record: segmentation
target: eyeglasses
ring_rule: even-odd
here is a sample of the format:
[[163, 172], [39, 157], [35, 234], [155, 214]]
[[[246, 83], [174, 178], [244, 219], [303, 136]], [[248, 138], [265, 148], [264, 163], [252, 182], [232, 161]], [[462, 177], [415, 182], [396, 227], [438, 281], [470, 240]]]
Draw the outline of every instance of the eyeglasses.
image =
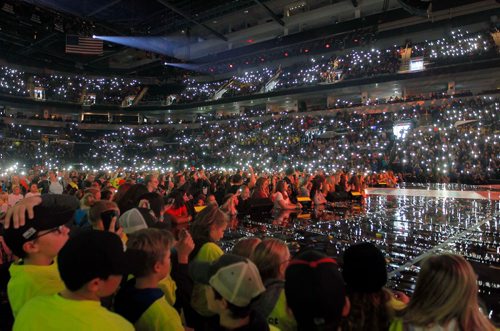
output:
[[48, 234], [56, 232], [59, 234], [62, 234], [64, 230], [65, 225], [62, 225], [55, 228], [51, 229], [47, 232], [43, 234], [39, 235], [38, 235], [34, 238], [32, 240], [38, 239]]

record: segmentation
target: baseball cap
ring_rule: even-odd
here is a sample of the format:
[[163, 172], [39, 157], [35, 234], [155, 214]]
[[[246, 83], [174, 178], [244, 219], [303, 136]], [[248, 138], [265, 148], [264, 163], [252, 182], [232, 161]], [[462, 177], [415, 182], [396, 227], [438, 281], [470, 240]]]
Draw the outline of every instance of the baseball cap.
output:
[[245, 307], [249, 305], [252, 300], [264, 292], [265, 288], [263, 284], [258, 270], [254, 263], [243, 257], [231, 254], [225, 254], [215, 261], [211, 263], [207, 262], [192, 262], [189, 266], [189, 273], [192, 279], [196, 282], [209, 285], [213, 288], [225, 299], [229, 302], [239, 307]]
[[23, 244], [32, 240], [36, 239], [41, 231], [50, 230], [70, 222], [76, 210], [75, 206], [73, 206], [66, 204], [59, 204], [55, 204], [50, 206], [39, 205], [34, 207], [34, 219], [28, 219], [27, 215], [25, 225], [18, 228], [10, 227], [5, 230], [4, 238], [7, 245], [16, 256], [23, 257], [27, 254], [23, 251]]
[[287, 268], [285, 278], [285, 294], [287, 299], [287, 303], [299, 325], [305, 326], [338, 325], [342, 317], [342, 312], [345, 302], [345, 293], [344, 282], [335, 260], [317, 251], [311, 250], [300, 253], [290, 262]]
[[118, 221], [123, 230], [126, 234], [130, 234], [140, 230], [150, 228], [169, 229], [170, 227], [168, 223], [163, 222], [159, 222], [155, 220], [153, 215], [150, 214], [150, 211], [144, 208], [134, 208], [127, 211], [122, 215], [120, 217]]
[[75, 291], [79, 289], [88, 282], [95, 278], [100, 278], [105, 279], [111, 275], [123, 275], [128, 273], [129, 269], [125, 251], [123, 244], [119, 236], [114, 233], [105, 231], [91, 230], [82, 233], [70, 238], [60, 251], [58, 257], [58, 267], [61, 278], [68, 289]]
[[350, 291], [366, 293], [372, 293], [380, 290], [387, 283], [387, 276], [386, 261], [382, 252], [373, 244], [368, 242], [351, 245], [345, 252], [343, 258], [343, 269], [342, 273], [348, 289]]

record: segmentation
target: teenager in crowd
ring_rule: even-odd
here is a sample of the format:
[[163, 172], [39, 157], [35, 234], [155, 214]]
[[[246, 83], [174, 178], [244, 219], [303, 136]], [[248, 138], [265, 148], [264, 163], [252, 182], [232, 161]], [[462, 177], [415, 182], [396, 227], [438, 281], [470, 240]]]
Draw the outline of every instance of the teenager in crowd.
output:
[[342, 318], [348, 315], [350, 307], [349, 299], [347, 298], [343, 279], [338, 269], [336, 261], [317, 251], [309, 250], [301, 253], [291, 260], [285, 274], [285, 293], [288, 305], [291, 310], [296, 321], [298, 331], [339, 331]]
[[301, 207], [300, 203], [294, 204], [296, 203], [292, 203], [288, 195], [288, 187], [289, 189], [287, 182], [283, 180], [281, 180], [277, 182], [276, 187], [276, 192], [274, 196], [274, 208], [277, 209], [292, 209], [301, 208]]
[[273, 238], [267, 238], [257, 245], [251, 257], [258, 269], [262, 280], [266, 288], [266, 290], [254, 304], [254, 308], [263, 316], [266, 317], [268, 322], [283, 331], [294, 331], [297, 327], [295, 320], [289, 310], [287, 305], [284, 288], [285, 280], [285, 271], [290, 260], [290, 254], [287, 244], [281, 240]]
[[220, 318], [214, 330], [255, 331], [260, 331], [277, 330], [269, 325], [263, 317], [252, 309], [252, 302], [266, 290], [260, 277], [257, 267], [249, 260], [243, 257], [227, 254], [212, 262], [194, 262], [190, 267], [190, 274], [193, 279], [198, 282], [206, 285], [206, 298], [209, 309], [215, 313]]
[[33, 217], [27, 220], [25, 224], [17, 228], [9, 227], [5, 232], [5, 243], [19, 259], [16, 263], [11, 264], [9, 271], [11, 276], [7, 288], [8, 298], [15, 317], [27, 301], [36, 296], [56, 293], [64, 288], [57, 269], [56, 257], [68, 238], [69, 229], [65, 225], [71, 219], [78, 205], [78, 201], [74, 197], [65, 195], [45, 195], [41, 197], [34, 197], [25, 199], [15, 209], [20, 209], [25, 206], [37, 204], [33, 210]]
[[[368, 329], [375, 331], [380, 331], [387, 330], [396, 311], [404, 308], [409, 300], [407, 296], [400, 292], [393, 293], [384, 287], [387, 281], [387, 267], [385, 258], [381, 251], [371, 243], [365, 242], [350, 246], [345, 252], [343, 258], [343, 269], [342, 274], [346, 284], [348, 296], [351, 304], [351, 309], [349, 315], [345, 320], [343, 329], [347, 330], [360, 331]], [[370, 277], [366, 277], [369, 273]]]
[[17, 331], [32, 330], [92, 330], [121, 331], [134, 330], [133, 326], [125, 319], [101, 306], [100, 299], [112, 295], [117, 289], [122, 279], [122, 275], [128, 272], [128, 262], [123, 249], [123, 244], [115, 234], [103, 231], [89, 231], [69, 239], [59, 253], [58, 258], [58, 267], [60, 276], [64, 284], [64, 288], [55, 294], [33, 298], [22, 308], [15, 321], [13, 329]]
[[401, 318], [393, 322], [390, 331], [402, 331], [406, 330], [425, 331], [429, 330], [434, 331], [459, 330], [476, 331], [494, 331], [495, 328], [485, 315], [478, 303], [478, 292], [477, 277], [471, 265], [462, 256], [451, 254], [445, 254], [428, 257], [423, 263], [421, 270], [418, 276], [415, 291], [407, 307], [403, 310]]
[[[195, 220], [191, 226], [191, 233], [195, 244], [195, 248], [191, 254], [190, 261], [205, 262], [212, 262], [216, 260], [224, 254], [222, 250], [217, 243], [223, 238], [224, 232], [228, 225], [229, 220], [229, 216], [218, 208], [216, 205], [210, 204], [196, 216]], [[189, 325], [201, 330], [209, 325], [217, 322], [217, 318], [208, 319], [203, 317], [212, 317], [216, 314], [208, 309], [205, 293], [206, 286], [195, 282], [191, 299], [191, 306], [196, 312], [193, 316], [193, 325]]]
[[184, 331], [179, 314], [167, 301], [163, 292], [159, 287], [159, 282], [168, 276], [171, 268], [170, 253], [174, 239], [169, 231], [151, 228], [137, 231], [131, 235], [127, 245], [127, 253], [132, 256], [133, 272], [134, 278], [130, 279], [120, 290], [115, 299], [115, 311], [134, 324], [135, 329], [139, 331], [169, 330], [176, 331]]

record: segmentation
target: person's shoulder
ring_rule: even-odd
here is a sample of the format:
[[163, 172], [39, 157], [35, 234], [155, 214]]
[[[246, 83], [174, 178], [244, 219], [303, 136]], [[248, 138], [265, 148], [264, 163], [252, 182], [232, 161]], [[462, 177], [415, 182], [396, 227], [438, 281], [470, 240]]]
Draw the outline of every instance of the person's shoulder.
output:
[[208, 242], [204, 244], [203, 245], [195, 258], [199, 261], [205, 262], [209, 262], [213, 261], [217, 259], [224, 254], [224, 253], [220, 247], [216, 244], [212, 242]]
[[403, 331], [404, 329], [404, 327], [403, 320], [399, 318], [394, 318], [396, 319], [393, 319], [390, 325], [389, 330], [390, 331]]
[[[137, 329], [166, 330], [183, 330], [182, 322], [178, 313], [172, 306], [168, 304], [164, 296], [158, 299], [151, 305], [148, 308], [141, 316], [135, 325]], [[141, 326], [145, 326], [144, 328]]]

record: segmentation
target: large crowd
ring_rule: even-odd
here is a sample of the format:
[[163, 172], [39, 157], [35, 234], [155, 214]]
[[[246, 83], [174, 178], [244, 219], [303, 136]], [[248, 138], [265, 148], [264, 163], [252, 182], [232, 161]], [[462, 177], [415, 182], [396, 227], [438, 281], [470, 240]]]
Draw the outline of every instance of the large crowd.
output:
[[[446, 254], [430, 256], [423, 262], [412, 297], [387, 288], [387, 262], [382, 252], [372, 243], [353, 243], [338, 261], [310, 247], [292, 255], [286, 242], [276, 238], [244, 237], [226, 252], [219, 246], [235, 217], [259, 210], [300, 210], [308, 200], [315, 208], [326, 207], [342, 199], [361, 199], [364, 184], [359, 176], [341, 172], [331, 176], [319, 171], [313, 176], [289, 168], [281, 175], [258, 174], [251, 168], [246, 172], [238, 171], [231, 175], [195, 169], [158, 175], [150, 172], [86, 172], [34, 169], [26, 176], [11, 175], [3, 184], [0, 202], [4, 229], [0, 243], [2, 279], [1, 289], [7, 300], [1, 306], [3, 327], [13, 323], [13, 330], [41, 329], [112, 330], [328, 330], [403, 330], [407, 329], [496, 330], [480, 308], [476, 276], [469, 262], [459, 255]], [[398, 180], [389, 172], [382, 177], [372, 178], [373, 184], [393, 186]]]
[[[423, 182], [452, 182], [482, 184], [499, 178], [499, 156], [498, 113], [500, 105], [498, 98], [484, 97], [446, 98], [441, 105], [407, 107], [403, 102], [397, 111], [371, 114], [342, 110], [325, 115], [310, 113], [299, 116], [295, 113], [276, 115], [243, 116], [221, 120], [202, 120], [190, 129], [163, 128], [143, 125], [139, 128], [122, 127], [118, 130], [105, 133], [90, 132], [78, 129], [76, 124], [54, 129], [37, 129], [14, 124], [5, 127], [3, 140], [0, 145], [3, 173], [16, 163], [25, 170], [38, 166], [66, 169], [76, 162], [90, 170], [101, 171], [115, 171], [118, 167], [132, 171], [156, 171], [165, 172], [193, 167], [216, 171], [229, 171], [253, 166], [258, 172], [279, 173], [290, 166], [311, 173], [321, 168], [330, 173], [345, 171], [365, 176], [391, 170], [404, 181]], [[409, 124], [403, 136], [394, 133], [394, 127], [401, 123]]]
[[305, 61], [282, 69], [265, 67], [255, 70], [246, 70], [227, 79], [213, 82], [199, 82], [195, 79], [189, 78], [184, 81], [186, 88], [176, 101], [180, 103], [209, 100], [214, 98], [217, 91], [224, 87], [227, 91], [222, 97], [247, 95], [262, 92], [262, 88], [275, 76], [277, 81], [274, 89], [278, 90], [315, 85], [321, 83], [333, 83], [338, 81], [397, 73], [401, 68], [401, 54], [403, 50], [411, 53], [413, 57], [421, 57], [425, 62], [425, 68], [467, 61], [471, 59], [479, 59], [491, 56], [496, 56], [497, 52], [495, 44], [488, 30], [474, 33], [459, 30], [451, 32], [449, 36], [441, 39], [412, 44], [398, 45], [385, 49], [363, 49], [355, 48], [345, 53], [326, 56], [319, 54]]
[[[182, 82], [183, 90], [177, 94], [167, 94], [163, 88], [153, 88], [142, 97], [142, 104], [152, 103], [163, 104], [199, 102], [235, 96], [243, 96], [275, 90], [289, 89], [326, 83], [334, 83], [340, 81], [398, 73], [402, 67], [402, 52], [408, 52], [414, 58], [421, 58], [424, 62], [424, 68], [429, 68], [497, 56], [497, 48], [489, 30], [483, 30], [472, 33], [458, 29], [442, 39], [393, 46], [385, 49], [358, 47], [335, 54], [328, 53], [311, 55], [301, 62], [282, 68], [279, 64], [255, 66], [225, 79], [215, 81], [202, 77], [201, 81], [190, 75]], [[120, 104], [129, 96], [135, 97], [146, 84], [138, 80], [113, 77], [89, 77], [81, 75], [30, 73], [19, 69], [2, 66], [0, 70], [0, 93], [24, 97], [32, 96], [37, 88], [44, 91], [46, 99], [74, 103], [85, 103], [91, 98], [91, 103], [102, 104]]]

